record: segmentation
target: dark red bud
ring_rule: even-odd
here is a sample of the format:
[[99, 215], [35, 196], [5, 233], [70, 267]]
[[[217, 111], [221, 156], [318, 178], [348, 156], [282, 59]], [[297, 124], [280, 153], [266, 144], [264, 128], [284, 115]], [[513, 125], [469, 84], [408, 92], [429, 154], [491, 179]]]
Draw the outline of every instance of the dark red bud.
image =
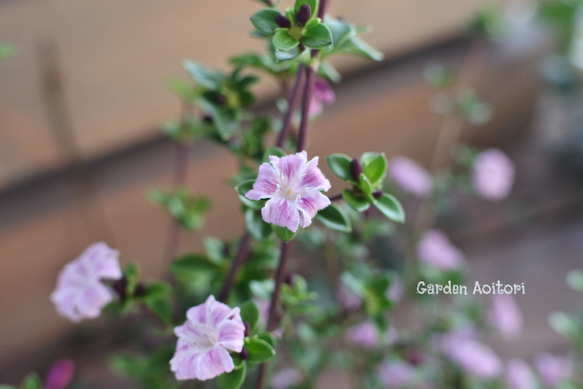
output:
[[145, 286], [143, 284], [139, 283], [136, 287], [134, 291], [134, 296], [136, 297], [140, 297], [144, 295], [146, 290]]
[[127, 278], [123, 277], [121, 279], [117, 280], [113, 283], [112, 288], [117, 294], [120, 298], [122, 300], [126, 299], [127, 282]]
[[373, 191], [372, 196], [373, 194], [373, 197], [377, 199], [382, 197], [383, 193], [384, 192], [380, 189], [376, 189], [378, 190]]
[[239, 352], [239, 357], [244, 360], [248, 359], [249, 355], [249, 353], [247, 349], [245, 348], [244, 347], [240, 353]]
[[215, 98], [215, 103], [218, 105], [223, 105], [227, 103], [227, 97], [221, 94], [217, 94]]
[[308, 4], [305, 4], [301, 5], [296, 16], [296, 25], [300, 27], [302, 27], [306, 25], [306, 24], [310, 19], [312, 14], [312, 10]]
[[202, 119], [203, 122], [207, 124], [211, 124], [213, 122], [213, 118], [209, 115], [205, 115]]
[[244, 333], [245, 337], [246, 337], [250, 336], [251, 332], [251, 328], [249, 323], [248, 322], [244, 322], [245, 329]]
[[406, 358], [409, 363], [414, 366], [417, 366], [423, 363], [424, 355], [418, 350], [410, 350], [407, 354]]
[[362, 164], [359, 159], [353, 159], [350, 164], [350, 172], [353, 179], [358, 182], [360, 178], [361, 173], [363, 173], [363, 169]]
[[291, 28], [292, 25], [289, 19], [283, 15], [282, 14], [278, 14], [275, 18], [275, 21], [279, 27], [284, 28]]
[[294, 283], [294, 278], [295, 278], [293, 273], [289, 273], [285, 276], [284, 281], [284, 283], [288, 285], [293, 287]]

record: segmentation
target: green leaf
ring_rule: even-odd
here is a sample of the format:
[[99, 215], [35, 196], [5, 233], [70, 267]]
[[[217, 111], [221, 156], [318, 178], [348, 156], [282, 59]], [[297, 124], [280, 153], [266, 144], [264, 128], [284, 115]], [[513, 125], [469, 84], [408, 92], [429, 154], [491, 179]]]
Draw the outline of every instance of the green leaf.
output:
[[251, 21], [254, 27], [260, 32], [264, 34], [271, 35], [275, 33], [275, 30], [280, 27], [276, 22], [276, 16], [280, 14], [277, 10], [271, 9], [264, 9], [257, 12], [251, 17]]
[[218, 264], [210, 260], [207, 256], [200, 254], [186, 254], [173, 262], [170, 266], [170, 271], [175, 274], [180, 274], [184, 272], [201, 272], [216, 271], [218, 268]]
[[13, 45], [3, 43], [1, 44], [0, 45], [0, 59], [6, 58], [7, 57], [13, 54], [15, 50]]
[[288, 51], [298, 46], [299, 45], [299, 41], [295, 39], [288, 34], [287, 30], [281, 30], [276, 32], [272, 39], [273, 44], [275, 48], [281, 51]]
[[221, 84], [223, 80], [223, 76], [219, 73], [211, 71], [207, 69], [201, 65], [193, 61], [184, 61], [183, 66], [192, 78], [199, 84], [207, 88], [215, 90], [220, 88]]
[[171, 324], [171, 319], [172, 309], [170, 301], [164, 297], [162, 298], [149, 298], [144, 300], [144, 302], [149, 309], [158, 316], [163, 323], [167, 324]]
[[255, 303], [251, 301], [248, 301], [241, 305], [240, 310], [241, 310], [240, 314], [243, 321], [248, 323], [252, 330], [255, 328], [258, 322], [260, 314], [259, 309]]
[[579, 334], [580, 330], [579, 329], [581, 324], [579, 320], [572, 316], [562, 312], [554, 312], [549, 315], [548, 321], [550, 326], [558, 333], [568, 339], [572, 341], [577, 341]]
[[328, 62], [321, 62], [319, 67], [318, 70], [318, 75], [322, 76], [326, 78], [335, 83], [339, 83], [340, 82], [342, 78], [339, 72]]
[[217, 377], [217, 383], [220, 389], [239, 389], [243, 384], [245, 380], [247, 371], [247, 365], [245, 361], [242, 361], [241, 364], [237, 365], [231, 372], [223, 374]]
[[329, 206], [319, 211], [317, 215], [318, 220], [331, 229], [343, 232], [351, 232], [352, 230], [350, 221], [341, 208], [334, 204], [330, 204]]
[[349, 156], [342, 154], [332, 154], [327, 157], [327, 161], [328, 165], [334, 174], [336, 174], [340, 178], [346, 181], [353, 181], [351, 174], [350, 165], [352, 160]]
[[252, 189], [255, 179], [245, 181], [238, 185], [235, 188], [238, 193], [240, 201], [246, 206], [251, 209], [258, 210], [264, 207], [264, 202], [260, 201], [252, 200], [246, 197], [245, 198], [245, 194]]
[[325, 24], [320, 23], [306, 30], [301, 39], [301, 42], [307, 47], [314, 49], [318, 49], [323, 48], [332, 44], [332, 36], [330, 31]]
[[[317, 11], [317, 0], [296, 0], [294, 6], [294, 13], [295, 11], [296, 15], [300, 8], [303, 4], [308, 4], [306, 5], [310, 6], [312, 17]], [[292, 22], [295, 20], [294, 18]]]
[[29, 373], [23, 380], [20, 386], [21, 389], [42, 389], [43, 387], [42, 381], [40, 379], [37, 374], [33, 373]]
[[142, 298], [147, 299], [155, 299], [164, 297], [170, 294], [171, 290], [170, 286], [167, 282], [160, 281], [154, 282], [148, 285], [145, 290]]
[[223, 140], [227, 140], [231, 138], [235, 133], [239, 127], [240, 123], [240, 113], [237, 109], [223, 108], [218, 108], [220, 109], [215, 109], [209, 112], [213, 118], [213, 122], [219, 134]]
[[269, 162], [269, 156], [283, 157], [287, 155], [286, 154], [281, 148], [274, 146], [270, 146], [265, 152], [263, 157], [263, 161], [265, 162]]
[[274, 224], [271, 225], [272, 229], [280, 239], [286, 242], [290, 241], [295, 237], [296, 233], [291, 231], [285, 227], [278, 226]]
[[372, 199], [372, 196], [373, 188], [371, 183], [367, 176], [363, 173], [362, 174], [361, 172], [358, 186], [366, 196], [370, 199]]
[[566, 278], [566, 282], [569, 287], [574, 290], [581, 292], [583, 292], [583, 271], [577, 270], [575, 270], [568, 273]]
[[129, 263], [123, 271], [124, 276], [127, 280], [126, 293], [127, 296], [132, 296], [138, 284], [139, 280], [139, 275], [140, 273], [138, 265], [135, 263]]
[[293, 49], [288, 51], [281, 51], [277, 50], [275, 51], [275, 55], [276, 61], [287, 61], [293, 59], [297, 57], [301, 54], [301, 50], [297, 47]]
[[348, 39], [356, 35], [356, 29], [351, 25], [342, 20], [337, 19], [329, 17], [324, 18], [324, 24], [328, 27], [332, 34], [333, 46], [325, 50], [324, 54], [326, 55], [331, 53], [335, 47], [339, 47]]
[[366, 198], [361, 196], [357, 196], [353, 194], [353, 192], [349, 189], [345, 189], [342, 193], [342, 197], [347, 204], [358, 212], [362, 212], [366, 210], [370, 207], [370, 201]]
[[383, 53], [377, 50], [368, 44], [358, 36], [354, 36], [343, 43], [336, 51], [340, 53], [343, 53], [362, 57], [376, 61], [381, 61], [384, 57]]
[[245, 213], [245, 219], [248, 231], [255, 241], [261, 241], [265, 239], [271, 235], [272, 229], [270, 225], [263, 220], [260, 210], [248, 209]]
[[370, 181], [374, 188], [377, 184], [382, 182], [386, 174], [387, 166], [388, 164], [384, 153], [366, 153], [361, 156], [361, 161], [363, 165], [363, 171], [364, 173]]
[[405, 221], [405, 214], [403, 209], [401, 205], [397, 199], [393, 196], [384, 192], [381, 198], [373, 200], [373, 203], [379, 211], [385, 215], [388, 218], [394, 221], [402, 223]]
[[258, 338], [258, 337], [252, 338], [245, 338], [245, 346], [249, 353], [248, 361], [250, 362], [259, 363], [267, 361], [272, 358], [276, 355], [275, 349], [271, 345], [265, 341]]
[[270, 332], [265, 332], [256, 336], [260, 339], [266, 342], [272, 346], [274, 348], [275, 348], [278, 342], [277, 343], [277, 338]]
[[0, 389], [17, 389], [16, 387], [9, 385], [0, 385]]

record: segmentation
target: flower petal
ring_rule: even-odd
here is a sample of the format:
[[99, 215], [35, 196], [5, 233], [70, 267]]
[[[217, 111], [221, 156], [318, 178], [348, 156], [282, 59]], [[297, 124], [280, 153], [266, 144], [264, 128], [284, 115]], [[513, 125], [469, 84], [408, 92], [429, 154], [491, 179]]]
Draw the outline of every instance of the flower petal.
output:
[[77, 301], [77, 309], [84, 317], [91, 318], [96, 318], [100, 313], [102, 308], [113, 299], [111, 292], [105, 286], [100, 283], [96, 283], [96, 284], [87, 288]]
[[259, 168], [259, 173], [257, 178], [253, 186], [252, 190], [249, 191], [244, 195], [248, 198], [254, 200], [258, 200], [271, 197], [276, 193], [278, 186], [280, 182], [280, 178], [272, 165], [268, 163], [263, 163]]
[[328, 191], [331, 187], [329, 180], [325, 178], [325, 177], [319, 168], [317, 167], [319, 159], [318, 157], [315, 157], [307, 163], [305, 167], [304, 174], [299, 184], [307, 190]]
[[307, 155], [306, 151], [304, 151], [291, 155], [285, 156], [275, 163], [273, 163], [274, 166], [279, 173], [289, 181], [290, 181], [297, 177], [302, 172], [307, 161]]
[[[225, 304], [215, 300], [214, 296], [211, 295], [206, 301], [205, 304], [207, 311], [207, 319], [206, 323], [213, 327], [217, 327], [222, 321], [226, 319], [231, 315], [233, 310]], [[238, 309], [236, 308], [236, 313], [238, 316]]]
[[219, 329], [219, 333], [218, 344], [231, 351], [240, 352], [242, 351], [244, 343], [244, 337], [245, 327], [241, 319], [237, 320], [226, 320], [220, 324]]
[[303, 196], [299, 199], [297, 207], [300, 213], [300, 224], [304, 229], [311, 224], [313, 218], [314, 218], [318, 211], [325, 208], [331, 204], [331, 202], [328, 197], [317, 191], [314, 191]]
[[234, 364], [232, 359], [228, 352], [222, 347], [219, 346], [212, 349], [208, 352], [198, 357], [195, 362], [195, 368], [196, 378], [202, 381], [214, 378], [226, 372], [231, 372], [234, 368]]
[[296, 232], [299, 224], [299, 214], [296, 205], [283, 198], [273, 198], [268, 200], [262, 210], [262, 217], [265, 222], [288, 228], [291, 232]]

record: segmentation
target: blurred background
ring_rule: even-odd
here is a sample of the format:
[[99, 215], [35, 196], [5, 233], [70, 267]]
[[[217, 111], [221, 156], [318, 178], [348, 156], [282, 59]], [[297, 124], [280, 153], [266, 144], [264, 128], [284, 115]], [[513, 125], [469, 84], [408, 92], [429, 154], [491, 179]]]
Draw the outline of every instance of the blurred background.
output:
[[[14, 53], [0, 63], [0, 381], [17, 382], [27, 370], [43, 371], [56, 358], [70, 355], [92, 367], [81, 373], [98, 385], [107, 358], [95, 358], [120, 339], [103, 331], [105, 319], [75, 326], [57, 315], [49, 299], [58, 271], [92, 242], [103, 240], [121, 251], [122, 263], [138, 260], [147, 278], [162, 274], [167, 215], [147, 202], [145, 195], [152, 188], [171, 188], [173, 147], [160, 132], [161, 123], [180, 114], [180, 102], [166, 86], [170, 78], [184, 75], [179, 63], [189, 58], [212, 67], [225, 68], [225, 60], [233, 54], [263, 49], [260, 41], [249, 38], [249, 16], [261, 6], [253, 1], [167, 0], [0, 0], [0, 40], [16, 47]], [[411, 157], [428, 167], [442, 119], [429, 106], [435, 92], [423, 79], [423, 69], [435, 60], [454, 67], [470, 69], [468, 83], [492, 105], [494, 119], [483, 127], [464, 126], [462, 138], [479, 147], [496, 146], [507, 152], [517, 165], [517, 179], [512, 196], [498, 205], [477, 202], [459, 203], [469, 222], [451, 225], [449, 233], [471, 261], [473, 278], [483, 281], [526, 282], [526, 295], [517, 297], [526, 317], [525, 335], [516, 343], [494, 345], [498, 351], [513, 350], [513, 355], [526, 357], [543, 348], [551, 351], [563, 348], [563, 341], [547, 326], [546, 315], [553, 310], [575, 308], [578, 303], [563, 284], [566, 272], [582, 265], [583, 249], [583, 114], [576, 54], [577, 18], [577, 1], [551, 1], [543, 16], [530, 1], [450, 0], [333, 0], [329, 12], [358, 24], [375, 26], [366, 40], [386, 55], [380, 64], [347, 57], [333, 61], [345, 79], [334, 87], [338, 100], [311, 128], [309, 154], [323, 156], [336, 151], [354, 156], [370, 150]], [[236, 163], [222, 148], [204, 142], [196, 144], [190, 157], [189, 187], [197, 194], [211, 195], [214, 205], [203, 232], [183, 235], [182, 250], [199, 249], [204, 234], [235, 238], [244, 228], [236, 194], [225, 182], [235, 172]], [[478, 51], [474, 50], [475, 41], [466, 33], [468, 25], [485, 6], [500, 6], [508, 28], [506, 39], [495, 42], [480, 42]], [[267, 82], [257, 85], [258, 109], [272, 110], [277, 85]]]

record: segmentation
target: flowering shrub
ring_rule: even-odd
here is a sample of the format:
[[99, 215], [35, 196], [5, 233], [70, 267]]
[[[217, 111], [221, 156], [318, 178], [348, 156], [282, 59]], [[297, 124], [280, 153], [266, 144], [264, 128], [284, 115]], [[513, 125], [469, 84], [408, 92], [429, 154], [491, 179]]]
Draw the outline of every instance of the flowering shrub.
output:
[[[348, 373], [358, 388], [532, 388], [541, 383], [548, 387], [579, 388], [572, 359], [542, 353], [534, 359], [536, 375], [525, 360], [502, 361], [486, 343], [489, 335], [498, 333], [509, 339], [520, 335], [523, 320], [513, 297], [494, 292], [489, 303], [453, 291], [461, 289], [469, 266], [463, 253], [435, 223], [435, 211], [449, 198], [473, 193], [489, 201], [501, 201], [509, 194], [514, 180], [514, 165], [500, 150], [479, 152], [459, 144], [446, 168], [429, 171], [403, 156], [388, 161], [382, 152], [367, 152], [358, 157], [337, 153], [324, 158], [331, 172], [344, 183], [334, 189], [319, 167], [320, 157], [307, 155], [308, 124], [336, 99], [329, 83], [341, 80], [328, 58], [342, 53], [379, 61], [383, 56], [360, 38], [364, 29], [326, 15], [328, 0], [296, 0], [293, 8], [282, 11], [269, 0], [259, 1], [266, 6], [251, 16], [254, 37], [266, 41], [266, 54], [248, 53], [230, 58], [231, 72], [210, 70], [191, 60], [183, 64], [191, 79], [171, 84], [185, 106], [181, 119], [165, 124], [164, 131], [176, 144], [175, 188], [151, 193], [150, 199], [167, 211], [172, 220], [166, 253], [170, 273], [166, 281], [143, 281], [136, 263], [120, 269], [119, 253], [101, 242], [93, 245], [63, 269], [51, 298], [60, 314], [73, 321], [95, 318], [105, 311], [113, 315], [135, 315], [143, 325], [138, 331], [143, 343], [134, 352], [113, 357], [112, 370], [133, 379], [146, 389], [190, 387], [190, 381], [210, 381], [222, 389], [253, 388], [315, 388], [321, 373], [340, 369]], [[192, 144], [201, 138], [215, 142], [230, 150], [240, 164], [232, 179], [233, 197], [239, 199], [246, 229], [240, 238], [228, 240], [207, 236], [203, 253], [178, 253], [179, 229], [200, 230], [211, 201], [185, 190], [187, 159]], [[458, 124], [483, 124], [492, 111], [472, 90], [455, 91], [441, 95], [438, 112]], [[287, 102], [281, 121], [251, 111], [255, 98], [250, 88], [258, 79], [247, 71], [252, 70], [276, 78]], [[63, 362], [52, 369], [44, 383], [34, 375], [26, 377], [20, 388], [65, 389], [73, 377], [73, 363]], [[579, 319], [558, 312], [550, 319], [555, 328], [581, 348], [582, 332]], [[452, 73], [434, 65], [426, 74], [431, 84], [443, 91], [456, 81]], [[373, 257], [370, 245], [375, 239], [387, 239], [398, 258]], [[403, 323], [395, 319], [402, 306], [414, 307], [412, 323]], [[294, 266], [308, 273], [292, 273], [290, 264], [303, 263], [302, 253], [315, 252], [309, 266]], [[583, 276], [575, 272], [569, 279], [570, 285], [583, 291]], [[393, 192], [414, 211], [407, 221], [402, 206]], [[310, 279], [324, 267], [327, 275]]]

